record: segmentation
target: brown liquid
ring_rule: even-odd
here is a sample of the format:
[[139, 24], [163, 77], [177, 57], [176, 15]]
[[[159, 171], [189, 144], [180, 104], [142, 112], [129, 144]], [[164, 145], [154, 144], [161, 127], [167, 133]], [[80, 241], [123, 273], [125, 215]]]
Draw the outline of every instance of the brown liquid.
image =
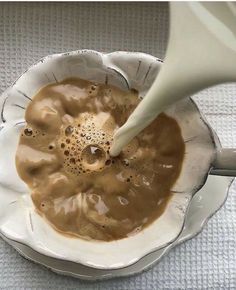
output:
[[137, 232], [157, 218], [162, 214], [171, 195], [171, 188], [179, 175], [181, 169], [185, 148], [180, 129], [176, 121], [163, 113], [126, 147], [118, 157], [112, 158], [108, 155], [114, 131], [122, 125], [137, 105], [139, 101], [137, 93], [133, 91], [125, 92], [108, 85], [97, 85], [87, 81], [73, 78], [55, 84], [49, 85], [40, 90], [27, 107], [25, 116], [27, 124], [22, 131], [16, 155], [16, 165], [19, 175], [30, 186], [32, 199], [39, 213], [47, 219], [53, 227], [62, 233], [87, 239], [108, 240], [120, 239]]

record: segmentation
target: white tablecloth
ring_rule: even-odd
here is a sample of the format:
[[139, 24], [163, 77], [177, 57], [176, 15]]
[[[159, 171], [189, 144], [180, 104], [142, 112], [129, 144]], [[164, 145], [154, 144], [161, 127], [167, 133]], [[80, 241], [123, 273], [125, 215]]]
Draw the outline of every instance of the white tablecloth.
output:
[[[0, 88], [1, 92], [11, 84], [27, 67], [40, 58], [52, 53], [87, 48], [103, 51], [124, 50], [141, 51], [153, 54], [158, 57], [163, 57], [165, 52], [168, 32], [168, 6], [164, 3], [41, 3], [0, 3]], [[209, 222], [200, 235], [176, 248], [156, 266], [152, 270], [133, 277], [93, 283], [89, 283], [66, 277], [62, 277], [24, 259], [4, 241], [0, 240], [0, 289], [101, 289], [105, 290], [124, 289], [236, 289], [236, 187], [235, 182], [230, 190], [228, 200], [220, 210]], [[218, 134], [224, 146], [236, 146], [236, 85], [229, 84], [213, 88], [200, 93], [196, 98], [201, 108]]]

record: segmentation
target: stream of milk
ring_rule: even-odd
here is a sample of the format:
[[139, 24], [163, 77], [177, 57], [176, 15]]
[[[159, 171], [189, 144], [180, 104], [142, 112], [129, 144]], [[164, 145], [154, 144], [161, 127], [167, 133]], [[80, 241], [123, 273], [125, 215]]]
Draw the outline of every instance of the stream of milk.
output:
[[210, 86], [226, 82], [231, 82], [236, 81], [236, 4], [231, 2], [172, 2], [170, 5], [170, 33], [167, 51], [165, 61], [159, 74], [145, 97], [130, 116], [125, 124], [115, 133], [113, 143], [110, 152], [111, 156], [116, 156], [121, 152], [122, 148], [130, 142], [135, 136], [152, 122], [166, 107], [183, 98], [185, 98], [201, 90]]

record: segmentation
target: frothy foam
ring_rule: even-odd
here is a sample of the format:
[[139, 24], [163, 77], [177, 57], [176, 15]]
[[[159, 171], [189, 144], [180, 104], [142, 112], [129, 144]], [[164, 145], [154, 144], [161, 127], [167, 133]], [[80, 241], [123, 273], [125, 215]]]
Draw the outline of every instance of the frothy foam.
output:
[[72, 124], [64, 126], [61, 129], [58, 141], [59, 147], [64, 160], [64, 167], [66, 171], [72, 174], [77, 175], [103, 170], [109, 163], [110, 158], [109, 153], [110, 145], [112, 141], [112, 135], [115, 124], [113, 119], [109, 116], [104, 120], [104, 114], [101, 121], [101, 116], [97, 116], [93, 114], [85, 113], [79, 116]]

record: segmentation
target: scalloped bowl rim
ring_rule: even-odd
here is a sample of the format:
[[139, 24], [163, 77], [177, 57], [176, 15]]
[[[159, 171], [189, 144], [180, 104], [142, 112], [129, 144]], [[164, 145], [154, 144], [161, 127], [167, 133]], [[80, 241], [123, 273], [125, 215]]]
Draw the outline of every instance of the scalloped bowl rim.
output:
[[[0, 232], [9, 239], [22, 243], [29, 246], [40, 253], [56, 258], [77, 262], [88, 266], [103, 269], [114, 269], [128, 266], [136, 262], [147, 254], [167, 246], [177, 239], [183, 228], [187, 210], [192, 197], [204, 184], [211, 166], [211, 163], [214, 158], [215, 150], [219, 143], [217, 137], [211, 128], [207, 123], [194, 102], [190, 99], [187, 105], [192, 105], [196, 113], [198, 112], [199, 117], [209, 136], [209, 140], [207, 140], [210, 157], [204, 173], [201, 177], [198, 183], [191, 192], [186, 193], [182, 201], [183, 207], [179, 209], [181, 215], [181, 219], [178, 225], [178, 229], [172, 237], [168, 240], [157, 246], [153, 245], [149, 248], [144, 250], [140, 248], [135, 251], [131, 256], [125, 259], [124, 254], [121, 258], [122, 249], [119, 245], [125, 240], [129, 240], [130, 245], [137, 243], [136, 236], [141, 235], [142, 237], [139, 246], [144, 245], [148, 238], [146, 232], [150, 232], [150, 228], [155, 226], [156, 221], [136, 235], [125, 239], [106, 243], [106, 251], [102, 253], [106, 257], [101, 261], [94, 259], [84, 258], [81, 252], [75, 257], [68, 257], [65, 253], [59, 254], [49, 247], [49, 249], [43, 244], [37, 243], [32, 232], [32, 218], [35, 218], [34, 222], [34, 226], [42, 227], [38, 234], [43, 235], [56, 237], [59, 241], [69, 239], [55, 232], [40, 216], [34, 214], [32, 201], [28, 193], [23, 195], [18, 193], [18, 199], [20, 199], [20, 205], [16, 208], [13, 216], [5, 212], [6, 216], [0, 214]], [[127, 71], [122, 70], [116, 63], [117, 59], [120, 61], [124, 58], [122, 65], [126, 65], [129, 59], [133, 58], [139, 61], [142, 59], [143, 63], [147, 62], [147, 66], [148, 72], [155, 67], [157, 73], [160, 67], [162, 61], [146, 53], [132, 52], [115, 52], [104, 54], [91, 50], [83, 50], [65, 53], [53, 54], [41, 59], [22, 74], [2, 95], [3, 97], [0, 104], [3, 108], [8, 97], [12, 98], [11, 94], [17, 87], [24, 77], [33, 70], [37, 70], [41, 72], [42, 68], [38, 68], [39, 66], [47, 63], [47, 61], [75, 56], [96, 57], [101, 58], [103, 66], [105, 60], [114, 58], [113, 68], [116, 70], [115, 74], [121, 75], [119, 81], [123, 87], [128, 84], [123, 79], [125, 78], [129, 85], [132, 84], [131, 78], [127, 75]], [[23, 208], [27, 213], [27, 221], [21, 234], [15, 232], [14, 222], [16, 222], [16, 216], [21, 217], [21, 212], [17, 213]], [[2, 131], [15, 127], [15, 123], [19, 118], [12, 123], [8, 121], [1, 124], [0, 136]], [[103, 244], [98, 241], [89, 242], [91, 248], [94, 244]], [[13, 203], [9, 201], [8, 205], [12, 212]], [[120, 249], [119, 253], [114, 253], [114, 249]], [[6, 123], [11, 123], [8, 129]], [[4, 117], [2, 113], [2, 121], [4, 121]], [[83, 242], [79, 238], [78, 243]], [[170, 110], [170, 114], [175, 113]], [[23, 94], [21, 90], [19, 94]], [[150, 81], [152, 83], [153, 77]], [[166, 226], [168, 230], [168, 225], [164, 225]], [[100, 253], [100, 259], [102, 254]], [[1, 201], [2, 195], [0, 196]]]

